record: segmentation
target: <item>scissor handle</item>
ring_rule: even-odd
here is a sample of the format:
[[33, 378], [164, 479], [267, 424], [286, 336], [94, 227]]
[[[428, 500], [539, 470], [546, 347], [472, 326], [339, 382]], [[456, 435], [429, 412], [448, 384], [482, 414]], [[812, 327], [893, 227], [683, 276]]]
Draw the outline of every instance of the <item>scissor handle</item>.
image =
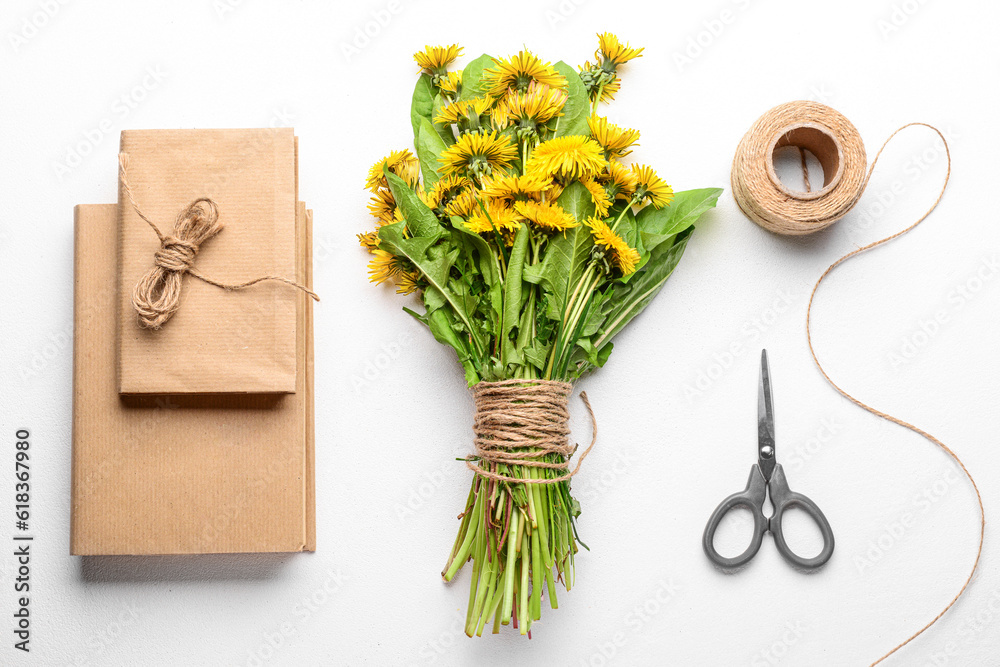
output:
[[[723, 568], [737, 568], [749, 562], [757, 553], [762, 543], [764, 534], [768, 531], [768, 520], [762, 512], [767, 492], [767, 483], [757, 464], [753, 464], [746, 489], [731, 495], [722, 501], [711, 516], [705, 529], [703, 537], [703, 548], [708, 558], [717, 565]], [[750, 544], [742, 554], [731, 558], [723, 556], [717, 552], [714, 546], [715, 534], [723, 518], [735, 508], [747, 508], [752, 513], [754, 521], [753, 533]]]
[[[814, 502], [806, 496], [790, 490], [780, 463], [775, 468], [770, 481], [770, 494], [774, 512], [768, 522], [770, 531], [774, 536], [778, 551], [789, 563], [804, 569], [817, 569], [831, 559], [835, 543], [832, 529], [824, 514]], [[823, 539], [823, 548], [819, 554], [811, 558], [805, 558], [795, 554], [788, 546], [782, 533], [782, 521], [785, 511], [797, 507], [801, 509], [817, 524]]]

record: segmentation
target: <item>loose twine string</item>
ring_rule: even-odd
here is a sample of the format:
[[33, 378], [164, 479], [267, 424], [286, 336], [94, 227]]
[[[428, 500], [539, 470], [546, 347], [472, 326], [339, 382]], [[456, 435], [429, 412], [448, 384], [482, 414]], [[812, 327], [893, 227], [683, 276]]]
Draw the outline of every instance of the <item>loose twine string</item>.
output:
[[160, 240], [160, 247], [154, 254], [154, 265], [139, 280], [133, 289], [132, 302], [141, 328], [160, 329], [179, 309], [183, 275], [188, 274], [206, 283], [229, 291], [240, 290], [265, 281], [281, 282], [303, 291], [316, 301], [320, 300], [317, 294], [305, 286], [284, 277], [268, 275], [237, 284], [222, 283], [205, 276], [193, 268], [195, 258], [201, 245], [222, 231], [224, 224], [220, 221], [218, 205], [211, 198], [198, 198], [182, 211], [175, 220], [173, 234], [165, 235], [140, 209], [127, 177], [129, 158], [128, 153], [119, 153], [119, 173], [123, 190], [136, 214], [150, 226]]
[[[478, 475], [493, 480], [531, 484], [551, 484], [570, 479], [578, 473], [583, 461], [596, 443], [597, 427], [592, 407], [585, 392], [581, 392], [580, 396], [590, 416], [593, 434], [591, 443], [578, 458], [575, 468], [570, 472], [570, 460], [578, 446], [569, 444], [569, 425], [568, 398], [572, 391], [572, 384], [557, 381], [512, 379], [496, 382], [480, 382], [472, 388], [476, 411], [474, 426], [476, 456], [466, 459], [467, 466]], [[550, 478], [522, 478], [503, 475], [487, 469], [483, 464], [493, 464], [557, 470], [565, 470], [565, 474]], [[552, 453], [558, 455], [559, 462], [551, 462], [543, 460]]]
[[[964, 594], [976, 574], [982, 553], [985, 533], [985, 512], [979, 488], [970, 472], [957, 454], [936, 437], [912, 424], [881, 411], [859, 400], [833, 381], [819, 360], [812, 340], [811, 313], [817, 291], [824, 280], [835, 268], [851, 258], [888, 242], [912, 230], [930, 215], [942, 199], [951, 175], [951, 158], [946, 138], [937, 128], [925, 123], [910, 123], [899, 128], [887, 138], [866, 171], [864, 165], [864, 151], [860, 136], [847, 119], [828, 107], [807, 102], [793, 102], [771, 110], [755, 123], [741, 142], [734, 161], [733, 178], [734, 195], [742, 210], [753, 220], [765, 228], [780, 234], [803, 234], [822, 229], [846, 214], [861, 196], [884, 149], [899, 132], [911, 126], [922, 126], [933, 130], [943, 141], [947, 160], [947, 170], [940, 192], [927, 211], [908, 227], [891, 235], [849, 252], [832, 263], [819, 278], [811, 291], [807, 309], [806, 332], [810, 352], [819, 371], [834, 389], [854, 404], [875, 415], [920, 435], [943, 450], [959, 465], [974, 489], [979, 508], [980, 530], [976, 555], [970, 571], [958, 592], [936, 616], [905, 640], [874, 662], [873, 666], [882, 662], [915, 639], [938, 621]], [[760, 147], [773, 145], [770, 140], [792, 121], [820, 122], [841, 140], [843, 147], [843, 175], [840, 183], [824, 196], [804, 202], [789, 202], [787, 196], [778, 197], [770, 189], [774, 186], [760, 182], [763, 177], [760, 168], [749, 165], [747, 161], [761, 158]], [[803, 152], [803, 175], [808, 188], [808, 172]], [[746, 182], [749, 174], [752, 182]]]

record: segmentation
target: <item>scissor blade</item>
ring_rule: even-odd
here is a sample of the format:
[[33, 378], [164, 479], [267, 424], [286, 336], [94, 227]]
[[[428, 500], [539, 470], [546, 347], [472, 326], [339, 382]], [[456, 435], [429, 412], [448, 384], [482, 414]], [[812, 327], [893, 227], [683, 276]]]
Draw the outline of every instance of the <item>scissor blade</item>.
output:
[[762, 349], [758, 397], [758, 453], [759, 465], [766, 480], [770, 481], [775, 464], [775, 447], [773, 402], [767, 355], [767, 351]]

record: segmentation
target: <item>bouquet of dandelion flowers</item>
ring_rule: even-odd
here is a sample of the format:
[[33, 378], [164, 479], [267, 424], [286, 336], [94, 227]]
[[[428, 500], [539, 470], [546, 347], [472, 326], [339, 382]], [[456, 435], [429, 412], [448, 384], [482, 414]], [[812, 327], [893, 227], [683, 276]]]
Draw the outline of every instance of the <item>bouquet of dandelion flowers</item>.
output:
[[470, 636], [511, 623], [524, 635], [541, 616], [543, 597], [553, 609], [557, 607], [557, 582], [569, 590], [574, 582], [574, 556], [581, 544], [574, 521], [581, 511], [570, 484], [585, 451], [571, 470], [567, 401], [576, 378], [607, 363], [614, 336], [650, 303], [677, 265], [699, 217], [716, 203], [720, 188], [676, 192], [650, 166], [625, 163], [640, 133], [614, 124], [598, 113], [599, 104], [611, 101], [620, 87], [619, 68], [642, 53], [607, 32], [600, 37], [595, 59], [576, 70], [562, 62], [551, 64], [525, 50], [504, 59], [481, 55], [460, 70], [448, 68], [463, 54], [459, 45], [429, 47], [413, 56], [420, 68], [410, 110], [415, 150], [396, 150], [370, 168], [366, 183], [377, 228], [358, 237], [370, 254], [369, 277], [375, 283], [393, 283], [400, 294], [418, 294], [423, 310], [403, 309], [428, 328], [436, 339], [454, 350], [476, 401], [474, 452], [466, 461], [474, 476], [455, 542], [442, 574], [448, 582], [471, 559], [472, 575], [465, 632]]

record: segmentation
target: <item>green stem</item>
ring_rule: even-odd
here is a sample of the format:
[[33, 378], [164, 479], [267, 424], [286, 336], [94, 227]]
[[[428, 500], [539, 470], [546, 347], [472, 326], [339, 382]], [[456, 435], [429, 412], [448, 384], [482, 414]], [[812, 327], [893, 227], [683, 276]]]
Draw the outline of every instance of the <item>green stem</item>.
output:
[[[530, 519], [532, 529], [537, 529], [538, 521], [536, 506], [534, 499], [534, 495], [531, 488], [535, 484], [524, 484], [528, 502], [528, 516]], [[534, 474], [535, 468], [527, 466], [522, 466], [522, 476], [527, 479], [532, 479], [537, 476]]]
[[506, 547], [507, 552], [506, 565], [504, 572], [505, 577], [503, 603], [501, 615], [501, 623], [505, 625], [509, 623], [513, 609], [513, 592], [515, 568], [516, 549], [514, 545], [514, 539], [518, 525], [518, 512], [516, 508], [511, 514], [508, 539]]
[[572, 312], [567, 321], [563, 323], [563, 333], [568, 332], [568, 336], [564, 336], [560, 346], [560, 352], [555, 368], [560, 375], [564, 375], [572, 349], [580, 329], [582, 316], [591, 300], [593, 293], [603, 276], [599, 271], [593, 271], [593, 276], [588, 276], [589, 283], [580, 283], [586, 287], [580, 291]]
[[632, 206], [636, 203], [636, 198], [633, 196], [628, 202], [614, 222], [610, 227], [611, 231], [616, 231], [618, 225], [623, 218], [626, 212], [630, 210]]
[[598, 87], [595, 97], [592, 104], [592, 113], [596, 113], [598, 106], [600, 100], [605, 86], [602, 82]]
[[[548, 493], [542, 488], [550, 485], [534, 484], [532, 492], [535, 496], [536, 507], [539, 508], [540, 514], [539, 527], [539, 539], [542, 550], [543, 562], [545, 568], [551, 568], [553, 564], [551, 554], [548, 545], [548, 528], [552, 513], [549, 506]], [[545, 477], [541, 473], [539, 477]], [[543, 492], [545, 496], [543, 500]]]
[[462, 545], [456, 553], [443, 576], [445, 581], [451, 581], [455, 574], [466, 561], [476, 535], [479, 531], [479, 524], [482, 519], [483, 504], [482, 493], [477, 493], [475, 503], [472, 512], [472, 517], [468, 525]]
[[499, 618], [497, 614], [499, 606], [503, 598], [502, 592], [495, 578], [494, 581], [494, 586], [491, 594], [489, 603], [486, 605], [485, 610], [479, 622], [476, 632], [476, 636], [481, 636], [487, 622], [489, 618], [495, 616]]
[[590, 263], [567, 301], [553, 347], [546, 370], [546, 379], [554, 379], [553, 374], [558, 367], [556, 363], [562, 357], [567, 339], [566, 331], [572, 332], [572, 327], [567, 327], [567, 322], [581, 293], [582, 288], [596, 268], [594, 263]]
[[485, 564], [474, 558], [473, 560], [472, 583], [470, 586], [470, 591], [467, 610], [466, 626], [466, 634], [469, 635], [469, 627], [473, 622], [473, 617], [474, 605], [476, 598], [478, 588], [483, 586], [483, 574], [485, 574]]
[[463, 513], [458, 533], [451, 552], [449, 555], [446, 567], [451, 564], [464, 541], [469, 525], [475, 498], [476, 481], [474, 478], [466, 504], [466, 511]]
[[595, 271], [596, 267], [595, 263], [590, 263], [581, 278], [568, 301], [564, 314], [564, 321], [568, 318], [581, 292], [581, 288], [589, 279], [591, 274]]
[[485, 558], [486, 549], [483, 549], [480, 557], [482, 560], [482, 572], [477, 586], [472, 588], [476, 591], [474, 602], [470, 603], [469, 611], [465, 630], [468, 637], [472, 637], [479, 625], [479, 620], [490, 591], [495, 581], [493, 566], [494, 561], [489, 560]]
[[[525, 312], [524, 317], [532, 326], [520, 329], [518, 335], [516, 343], [518, 349], [522, 350], [528, 347], [534, 338], [534, 326], [536, 319], [535, 309], [536, 307], [536, 285], [530, 285], [527, 300], [524, 307]], [[529, 362], [521, 364], [514, 376], [526, 379], [534, 379], [536, 376], [534, 366]]]
[[540, 548], [540, 539], [538, 531], [536, 530], [532, 532], [531, 541], [531, 562], [532, 566], [531, 570], [532, 578], [531, 605], [531, 618], [534, 620], [540, 620], [541, 616], [540, 594], [543, 583], [544, 571]]
[[498, 484], [499, 489], [496, 502], [496, 509], [494, 517], [494, 522], [499, 522], [505, 506], [506, 500], [505, 498], [506, 494], [505, 490]]
[[546, 583], [551, 609], [558, 609], [558, 604], [555, 585], [555, 578], [551, 569], [546, 571]]
[[593, 276], [588, 277], [589, 282], [586, 284], [586, 288], [582, 290], [579, 297], [574, 305], [573, 310], [570, 314], [568, 322], [569, 326], [566, 328], [571, 332], [575, 330], [578, 324], [584, 308], [593, 290], [600, 278], [600, 274], [595, 271]]
[[522, 538], [521, 547], [521, 565], [519, 597], [519, 630], [522, 635], [527, 634], [530, 625], [529, 616], [528, 592], [530, 561], [530, 556], [529, 537], [525, 533]]

